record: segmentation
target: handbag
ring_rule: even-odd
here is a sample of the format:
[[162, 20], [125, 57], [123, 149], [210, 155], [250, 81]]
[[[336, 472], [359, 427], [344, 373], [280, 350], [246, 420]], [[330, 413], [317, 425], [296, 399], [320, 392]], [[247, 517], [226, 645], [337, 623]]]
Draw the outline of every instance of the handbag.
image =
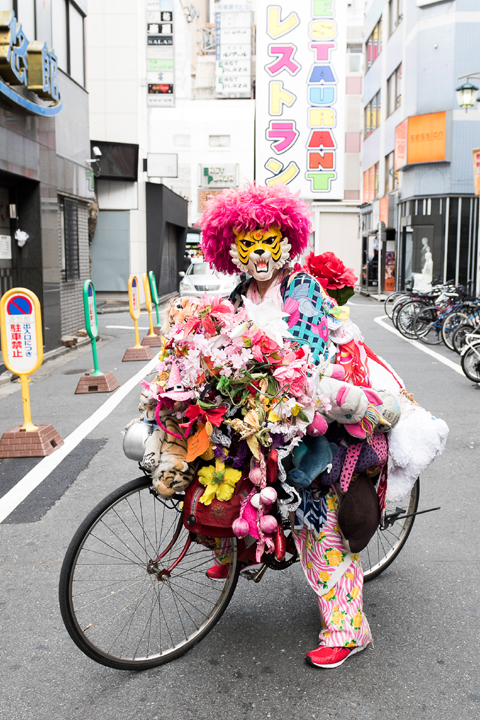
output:
[[187, 530], [210, 537], [221, 538], [234, 537], [232, 526], [233, 522], [239, 516], [241, 503], [248, 495], [253, 487], [247, 474], [237, 482], [232, 498], [228, 501], [220, 501], [215, 497], [208, 507], [199, 501], [205, 490], [205, 486], [201, 484], [197, 476], [186, 490], [183, 509], [183, 522]]

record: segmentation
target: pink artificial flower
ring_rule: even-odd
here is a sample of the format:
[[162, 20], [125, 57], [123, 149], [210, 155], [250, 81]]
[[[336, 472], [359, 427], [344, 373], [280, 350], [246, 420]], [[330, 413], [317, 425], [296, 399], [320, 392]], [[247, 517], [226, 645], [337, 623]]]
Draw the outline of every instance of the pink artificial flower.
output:
[[289, 387], [288, 392], [295, 397], [298, 398], [304, 395], [307, 382], [307, 377], [305, 371], [293, 365], [282, 365], [274, 370], [273, 375], [283, 387]]
[[280, 348], [278, 344], [261, 331], [257, 331], [251, 339], [252, 345], [251, 349], [254, 358], [259, 362], [263, 362], [267, 360], [271, 362], [272, 358], [263, 356], [269, 356], [279, 350]]

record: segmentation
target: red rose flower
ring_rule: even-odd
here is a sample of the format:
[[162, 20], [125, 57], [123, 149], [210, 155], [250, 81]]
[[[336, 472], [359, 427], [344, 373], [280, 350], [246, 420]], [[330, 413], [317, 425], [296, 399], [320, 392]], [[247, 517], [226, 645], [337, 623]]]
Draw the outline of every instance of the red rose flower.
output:
[[338, 289], [355, 286], [358, 279], [351, 268], [347, 268], [341, 260], [333, 252], [326, 252], [319, 255], [312, 253], [306, 258], [304, 269], [318, 280], [324, 289]]

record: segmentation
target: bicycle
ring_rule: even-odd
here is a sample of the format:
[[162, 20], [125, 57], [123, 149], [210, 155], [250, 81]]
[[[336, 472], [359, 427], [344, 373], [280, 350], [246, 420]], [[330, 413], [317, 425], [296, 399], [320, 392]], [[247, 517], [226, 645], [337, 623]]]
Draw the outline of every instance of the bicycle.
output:
[[[228, 576], [224, 581], [211, 581], [204, 573], [212, 563], [212, 541], [192, 533], [188, 528], [188, 518], [183, 517], [182, 494], [165, 501], [154, 491], [147, 476], [142, 476], [115, 490], [96, 506], [80, 525], [67, 550], [60, 575], [59, 595], [62, 618], [69, 635], [82, 652], [98, 663], [120, 670], [142, 670], [158, 666], [180, 657], [204, 638], [222, 617], [233, 595], [241, 570], [252, 558], [256, 547], [234, 537], [230, 538], [230, 560]], [[388, 503], [384, 522], [361, 555], [367, 582], [382, 574], [396, 558], [406, 543], [418, 511], [420, 482], [418, 478], [405, 502]], [[259, 582], [267, 569], [284, 570], [299, 560], [291, 538], [287, 535], [287, 554], [282, 562], [271, 555], [264, 555], [262, 567], [254, 571], [245, 570], [247, 579]], [[289, 533], [289, 522], [284, 520], [284, 527]]]

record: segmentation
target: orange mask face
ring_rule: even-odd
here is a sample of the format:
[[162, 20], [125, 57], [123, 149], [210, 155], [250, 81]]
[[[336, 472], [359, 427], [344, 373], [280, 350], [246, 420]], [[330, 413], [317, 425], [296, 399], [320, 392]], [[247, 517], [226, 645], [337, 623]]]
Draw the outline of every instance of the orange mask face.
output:
[[253, 231], [234, 231], [235, 243], [230, 252], [233, 261], [237, 267], [253, 276], [256, 280], [269, 280], [275, 270], [281, 268], [288, 259], [290, 247], [287, 240], [283, 238], [281, 230], [272, 226], [267, 228], [258, 228]]

